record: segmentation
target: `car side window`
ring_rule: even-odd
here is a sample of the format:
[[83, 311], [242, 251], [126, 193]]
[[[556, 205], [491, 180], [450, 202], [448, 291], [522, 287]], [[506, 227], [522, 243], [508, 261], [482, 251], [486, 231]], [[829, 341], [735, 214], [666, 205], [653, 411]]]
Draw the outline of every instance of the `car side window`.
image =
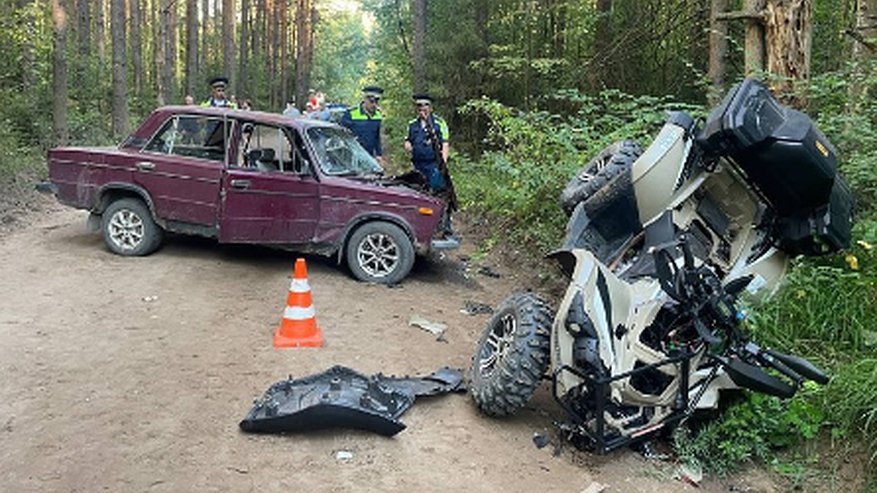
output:
[[178, 115], [168, 120], [160, 130], [144, 148], [144, 151], [165, 154], [197, 158], [220, 162], [225, 162], [226, 138], [226, 126], [223, 119], [189, 115]]
[[274, 172], [302, 173], [303, 167], [296, 164], [294, 148], [283, 128], [275, 126], [247, 122], [241, 126], [241, 140], [238, 146], [238, 152], [237, 165], [242, 167], [253, 168], [263, 171]]

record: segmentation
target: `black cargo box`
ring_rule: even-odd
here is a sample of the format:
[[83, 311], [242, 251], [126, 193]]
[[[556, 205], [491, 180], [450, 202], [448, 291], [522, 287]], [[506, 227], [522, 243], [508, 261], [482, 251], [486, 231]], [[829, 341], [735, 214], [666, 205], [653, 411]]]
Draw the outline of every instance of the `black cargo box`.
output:
[[819, 207], [808, 213], [779, 217], [774, 226], [773, 236], [777, 239], [777, 247], [793, 255], [819, 255], [840, 250], [849, 246], [851, 239], [852, 222], [851, 221], [853, 200], [850, 189], [841, 176], [836, 176], [829, 200], [826, 204]]
[[806, 115], [780, 104], [763, 84], [753, 79], [746, 79], [731, 90], [719, 106], [711, 111], [698, 142], [707, 153], [727, 157], [736, 163], [779, 215], [802, 215], [828, 203], [837, 170], [837, 154], [835, 148]]

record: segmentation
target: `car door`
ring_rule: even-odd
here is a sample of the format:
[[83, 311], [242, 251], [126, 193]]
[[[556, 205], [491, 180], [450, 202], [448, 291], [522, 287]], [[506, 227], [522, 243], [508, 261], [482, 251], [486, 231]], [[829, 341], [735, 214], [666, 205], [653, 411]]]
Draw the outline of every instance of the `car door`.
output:
[[218, 214], [220, 185], [226, 158], [228, 123], [224, 117], [208, 117], [196, 115], [175, 115], [167, 120], [136, 157], [134, 176], [134, 181], [149, 193], [157, 216], [162, 219], [200, 225], [215, 226]]
[[222, 176], [222, 207], [219, 239], [223, 242], [289, 244], [300, 244], [312, 241], [319, 216], [319, 182], [312, 170], [300, 137], [293, 129], [254, 122], [240, 122], [235, 137], [235, 156]]

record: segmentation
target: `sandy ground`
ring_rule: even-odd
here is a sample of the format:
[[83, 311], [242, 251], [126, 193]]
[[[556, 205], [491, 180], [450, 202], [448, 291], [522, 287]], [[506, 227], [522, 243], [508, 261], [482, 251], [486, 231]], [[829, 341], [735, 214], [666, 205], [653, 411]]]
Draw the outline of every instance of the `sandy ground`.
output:
[[[469, 316], [460, 312], [466, 299], [495, 306], [520, 285], [511, 267], [492, 265], [502, 278], [485, 277], [459, 259], [462, 252], [418, 262], [410, 278], [398, 289], [358, 283], [328, 258], [307, 257], [317, 320], [328, 343], [321, 349], [274, 350], [271, 337], [283, 311], [294, 255], [262, 248], [224, 247], [205, 240], [171, 236], [160, 251], [148, 258], [124, 258], [108, 253], [98, 235], [85, 232], [85, 214], [49, 204], [44, 211], [27, 218], [27, 226], [2, 233], [0, 250], [0, 491], [354, 491], [581, 492], [595, 481], [608, 486], [608, 492], [648, 491], [653, 493], [697, 490], [671, 478], [672, 466], [652, 463], [626, 449], [601, 458], [566, 448], [556, 457], [551, 446], [538, 450], [531, 441], [535, 432], [551, 435], [551, 416], [558, 412], [543, 387], [531, 407], [512, 419], [494, 420], [479, 414], [465, 393], [419, 400], [401, 419], [409, 427], [393, 438], [343, 430], [284, 436], [247, 435], [237, 425], [252, 403], [270, 384], [289, 375], [304, 376], [340, 363], [366, 373], [425, 374], [442, 366], [466, 367], [486, 315]], [[764, 473], [723, 480], [707, 480], [698, 491], [776, 491]], [[407, 323], [412, 314], [447, 324], [446, 344]], [[351, 451], [352, 459], [338, 460], [337, 451]]]

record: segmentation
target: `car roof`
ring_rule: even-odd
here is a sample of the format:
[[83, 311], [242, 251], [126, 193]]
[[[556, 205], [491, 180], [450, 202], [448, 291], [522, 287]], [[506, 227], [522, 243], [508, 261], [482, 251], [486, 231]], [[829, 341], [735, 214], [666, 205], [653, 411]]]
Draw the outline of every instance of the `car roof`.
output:
[[164, 106], [156, 109], [153, 113], [164, 113], [166, 117], [171, 115], [183, 113], [210, 116], [226, 116], [233, 118], [248, 120], [277, 125], [290, 126], [297, 128], [304, 129], [315, 127], [333, 127], [338, 125], [331, 122], [300, 117], [290, 117], [277, 113], [248, 110], [233, 109], [213, 107], [206, 107], [191, 105], [174, 105], [170, 106]]

